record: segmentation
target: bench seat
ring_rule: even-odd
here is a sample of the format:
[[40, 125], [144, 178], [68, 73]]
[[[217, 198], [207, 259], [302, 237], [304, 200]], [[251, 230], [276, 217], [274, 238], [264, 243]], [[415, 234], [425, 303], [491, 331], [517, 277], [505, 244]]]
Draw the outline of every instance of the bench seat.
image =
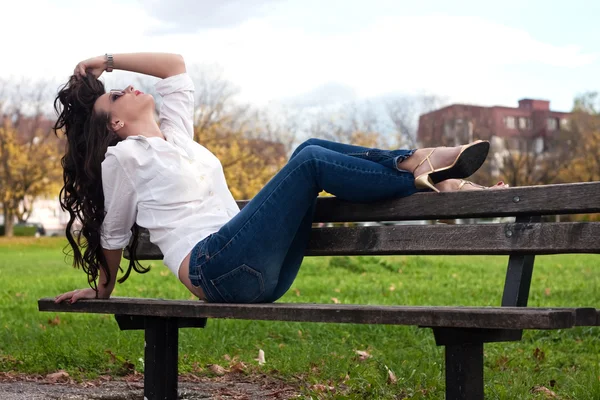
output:
[[55, 304], [52, 298], [39, 299], [39, 310], [44, 311], [96, 313], [135, 316], [162, 317], [191, 319], [208, 318], [216, 318], [310, 322], [373, 324], [412, 325], [427, 327], [476, 328], [493, 329], [561, 329], [576, 326], [597, 326], [599, 311], [593, 308], [534, 308], [512, 307], [448, 307], [410, 306], [392, 306], [336, 304], [288, 303], [254, 304], [225, 304], [186, 300], [171, 300], [115, 297], [108, 300], [82, 300], [74, 304], [67, 303]]

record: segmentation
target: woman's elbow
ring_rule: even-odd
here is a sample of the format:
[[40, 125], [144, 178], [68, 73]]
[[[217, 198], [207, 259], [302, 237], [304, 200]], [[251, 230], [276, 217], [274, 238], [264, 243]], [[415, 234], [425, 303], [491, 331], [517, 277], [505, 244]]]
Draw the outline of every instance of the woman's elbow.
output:
[[173, 59], [172, 63], [173, 75], [184, 73], [186, 72], [186, 68], [185, 61], [182, 55], [180, 54], [173, 54]]

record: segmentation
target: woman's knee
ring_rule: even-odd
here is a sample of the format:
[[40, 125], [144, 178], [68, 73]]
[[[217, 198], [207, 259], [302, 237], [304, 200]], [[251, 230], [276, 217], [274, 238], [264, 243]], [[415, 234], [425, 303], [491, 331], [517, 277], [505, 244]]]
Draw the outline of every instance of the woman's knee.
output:
[[299, 152], [308, 146], [320, 146], [323, 140], [322, 139], [314, 138], [309, 138], [302, 143], [298, 146], [297, 147], [290, 158], [291, 159], [298, 155]]
[[320, 146], [311, 144], [302, 148], [297, 154], [294, 161], [303, 162], [308, 160], [312, 160], [320, 158], [320, 156], [326, 149]]

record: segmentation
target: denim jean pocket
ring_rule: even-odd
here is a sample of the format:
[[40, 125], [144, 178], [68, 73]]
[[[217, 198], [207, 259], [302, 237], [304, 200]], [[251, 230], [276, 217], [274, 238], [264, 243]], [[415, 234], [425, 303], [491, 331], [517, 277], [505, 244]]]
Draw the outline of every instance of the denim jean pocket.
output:
[[264, 294], [265, 289], [262, 274], [258, 271], [250, 267], [246, 263], [223, 275], [210, 281], [224, 300], [228, 303], [253, 303]]

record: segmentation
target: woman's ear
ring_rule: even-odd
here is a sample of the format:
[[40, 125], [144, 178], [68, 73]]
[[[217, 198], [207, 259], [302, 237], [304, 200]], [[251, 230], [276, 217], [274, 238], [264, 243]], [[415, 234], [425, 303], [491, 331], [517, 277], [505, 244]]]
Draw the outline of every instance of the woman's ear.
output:
[[120, 120], [114, 120], [110, 122], [111, 129], [115, 132], [116, 132], [123, 127], [124, 127], [124, 122]]

